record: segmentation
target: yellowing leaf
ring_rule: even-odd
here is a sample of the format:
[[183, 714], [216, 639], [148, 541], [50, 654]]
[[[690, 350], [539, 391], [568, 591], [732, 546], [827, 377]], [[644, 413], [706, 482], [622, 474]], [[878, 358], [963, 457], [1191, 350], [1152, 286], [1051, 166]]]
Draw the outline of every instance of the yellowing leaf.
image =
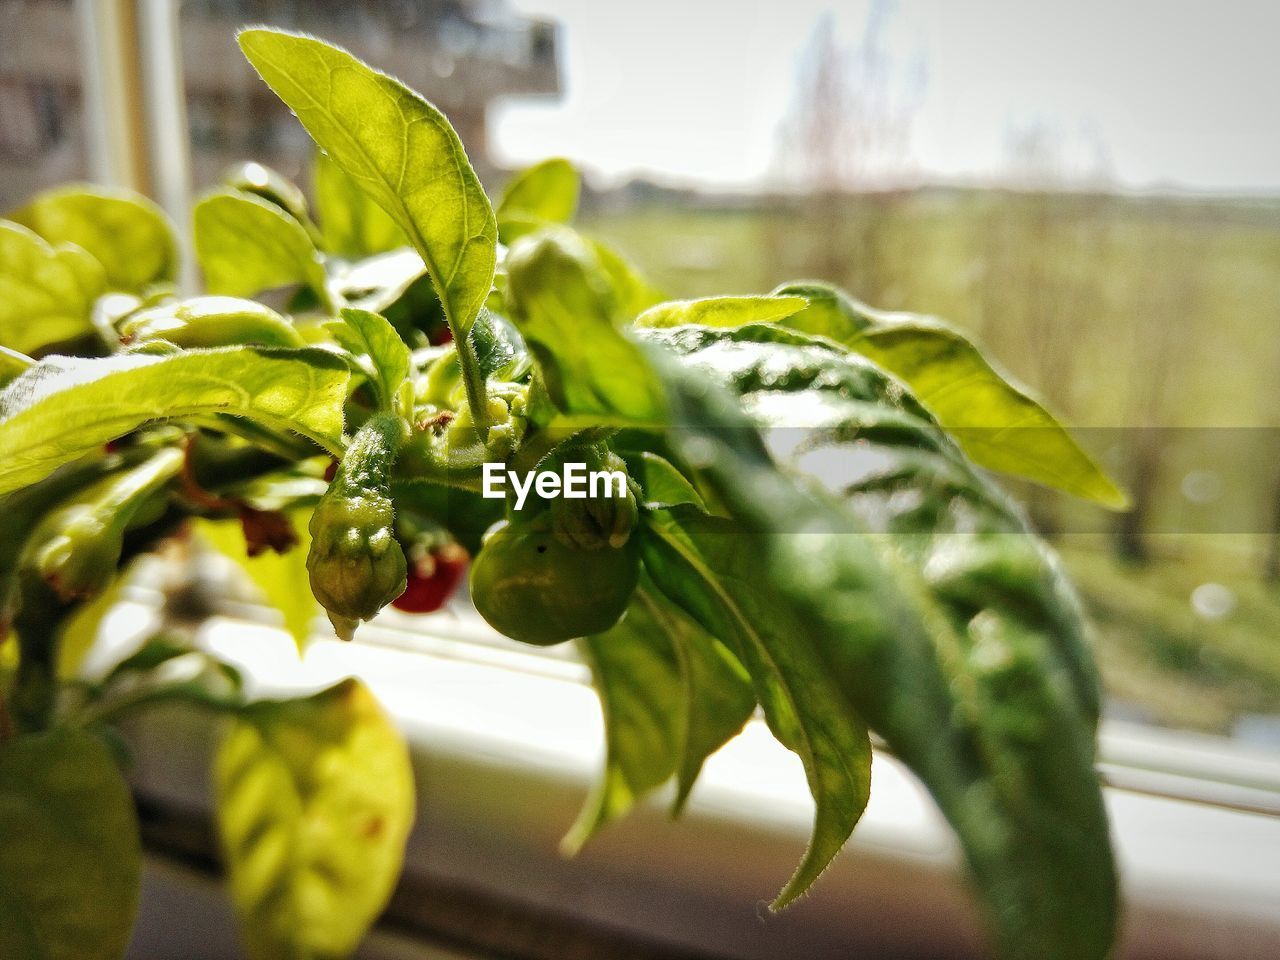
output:
[[305, 699], [254, 703], [238, 716], [216, 759], [214, 772], [218, 806], [218, 821], [232, 895], [250, 955], [258, 960], [285, 958], [337, 958], [349, 956], [384, 907], [398, 877], [414, 810], [413, 780], [406, 745], [365, 686], [351, 679]]
[[311, 510], [299, 509], [286, 514], [299, 541], [284, 555], [268, 550], [252, 557], [248, 555], [241, 525], [237, 520], [199, 521], [197, 529], [201, 536], [220, 552], [237, 562], [270, 605], [281, 613], [286, 629], [293, 638], [300, 651], [304, 649], [311, 633], [312, 622], [319, 612], [319, 605], [305, 585], [307, 579], [306, 558], [311, 545], [308, 524]]

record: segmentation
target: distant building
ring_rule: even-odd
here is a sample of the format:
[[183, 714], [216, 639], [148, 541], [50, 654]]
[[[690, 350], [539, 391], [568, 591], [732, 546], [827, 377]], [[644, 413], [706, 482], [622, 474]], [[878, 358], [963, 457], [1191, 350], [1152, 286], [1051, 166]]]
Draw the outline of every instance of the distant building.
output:
[[[194, 186], [208, 186], [232, 161], [258, 159], [296, 178], [303, 173], [312, 148], [303, 131], [239, 55], [233, 32], [244, 24], [264, 23], [306, 31], [337, 43], [423, 93], [450, 117], [482, 177], [495, 171], [487, 156], [486, 115], [489, 104], [502, 97], [555, 96], [561, 92], [556, 24], [515, 14], [504, 0], [186, 0], [181, 5], [181, 35]], [[0, 207], [10, 205], [43, 185], [87, 176], [80, 91], [82, 79], [77, 17], [71, 0], [0, 0]]]

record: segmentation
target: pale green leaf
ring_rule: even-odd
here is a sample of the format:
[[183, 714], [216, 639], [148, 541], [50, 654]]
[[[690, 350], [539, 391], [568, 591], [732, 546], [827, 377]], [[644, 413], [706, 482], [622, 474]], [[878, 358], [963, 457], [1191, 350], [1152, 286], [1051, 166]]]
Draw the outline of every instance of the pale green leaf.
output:
[[300, 651], [304, 650], [312, 633], [313, 623], [321, 609], [310, 591], [300, 585], [307, 583], [306, 559], [310, 546], [309, 520], [311, 509], [294, 509], [285, 514], [299, 542], [282, 555], [270, 549], [253, 556], [249, 556], [241, 524], [236, 520], [199, 520], [195, 529], [206, 542], [237, 563], [260, 593], [264, 601], [281, 614], [284, 627], [289, 633]]
[[283, 958], [342, 958], [351, 954], [384, 907], [397, 880], [415, 807], [413, 777], [405, 742], [366, 687], [352, 679], [308, 698], [252, 704], [240, 713], [218, 753], [214, 767], [218, 825], [227, 866], [229, 885], [250, 956], [258, 960]]
[[246, 418], [270, 428], [297, 432], [336, 454], [342, 451], [342, 416], [349, 370], [340, 358], [319, 349], [286, 350], [249, 347], [232, 347], [164, 355], [126, 355], [89, 359], [47, 357], [0, 392], [0, 495], [35, 482], [61, 465], [93, 451], [149, 421], [223, 414]]
[[321, 257], [303, 226], [277, 205], [253, 194], [226, 189], [207, 194], [192, 211], [196, 255], [209, 293], [248, 298], [266, 291], [297, 284], [307, 285], [323, 300], [327, 299], [326, 277]]
[[568, 853], [575, 853], [602, 827], [626, 814], [641, 797], [676, 776], [679, 783], [675, 809], [681, 809], [706, 758], [739, 732], [755, 708], [755, 697], [746, 672], [731, 653], [662, 597], [642, 587], [623, 620], [608, 633], [578, 642], [593, 675], [605, 722], [606, 760], [603, 776], [561, 847]]
[[264, 346], [301, 347], [305, 341], [290, 321], [266, 306], [255, 301], [225, 296], [204, 296], [168, 302], [131, 313], [119, 326], [121, 342], [130, 343], [161, 338], [180, 347], [213, 347], [246, 344]]
[[10, 216], [29, 227], [51, 244], [72, 243], [88, 252], [103, 266], [109, 288], [138, 293], [153, 283], [174, 281], [177, 275], [178, 253], [174, 229], [164, 212], [147, 198], [128, 190], [75, 183], [38, 194], [28, 205]]
[[665, 410], [661, 384], [656, 380], [643, 350], [613, 325], [616, 305], [606, 276], [601, 271], [590, 246], [568, 228], [549, 228], [521, 238], [512, 247], [507, 258], [513, 319], [538, 363], [548, 393], [568, 424], [575, 421], [651, 424], [664, 422]]
[[614, 298], [618, 311], [624, 319], [634, 318], [647, 309], [663, 301], [666, 297], [650, 283], [635, 267], [613, 248], [600, 241], [592, 239], [588, 241], [601, 268], [608, 277], [613, 289]]
[[107, 288], [102, 266], [80, 247], [68, 244], [52, 246], [26, 227], [0, 220], [0, 344], [23, 354], [93, 332], [91, 317], [94, 302]]
[[314, 166], [314, 186], [323, 244], [327, 252], [346, 258], [364, 258], [409, 246], [409, 239], [388, 213], [375, 203], [356, 181], [322, 151], [317, 151]]
[[796, 294], [807, 298], [810, 306], [783, 321], [788, 326], [835, 340], [868, 358], [905, 381], [919, 399], [977, 463], [993, 470], [1020, 476], [1117, 509], [1125, 509], [1129, 499], [1050, 412], [1027, 390], [990, 362], [976, 346], [957, 331], [932, 317], [875, 310], [826, 285], [813, 283], [782, 286], [774, 294]]
[[330, 322], [325, 325], [340, 345], [353, 355], [377, 390], [384, 410], [393, 410], [397, 396], [411, 369], [411, 352], [392, 325], [379, 314], [352, 308], [342, 308], [340, 320]]
[[8, 960], [118, 960], [125, 952], [137, 907], [141, 872], [140, 844], [132, 797], [108, 749], [99, 739], [83, 731], [63, 730], [22, 737], [0, 745], [0, 955]]
[[548, 223], [569, 223], [576, 213], [581, 185], [579, 173], [567, 159], [553, 158], [534, 165], [516, 174], [506, 185], [496, 213], [503, 242], [510, 244], [518, 237]]
[[798, 296], [727, 296], [662, 303], [645, 310], [636, 320], [636, 325], [643, 327], [668, 327], [689, 324], [698, 324], [715, 327], [734, 327], [751, 323], [780, 322], [804, 309], [808, 301]]
[[333, 295], [346, 305], [379, 313], [386, 311], [403, 298], [427, 275], [421, 256], [413, 249], [406, 247], [353, 262], [329, 260], [330, 275], [329, 286]]
[[365, 65], [345, 51], [309, 37], [265, 29], [249, 29], [238, 36], [242, 51], [266, 82], [295, 113], [314, 140], [399, 225], [422, 256], [456, 338], [465, 336], [491, 289], [496, 261], [497, 224], [492, 208], [455, 132], [440, 111], [400, 82]]

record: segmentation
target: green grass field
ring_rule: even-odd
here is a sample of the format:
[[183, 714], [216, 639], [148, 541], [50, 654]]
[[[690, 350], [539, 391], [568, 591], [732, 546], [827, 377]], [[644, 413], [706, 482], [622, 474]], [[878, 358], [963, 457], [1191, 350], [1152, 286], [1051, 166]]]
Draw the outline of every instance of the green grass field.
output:
[[[937, 314], [973, 334], [999, 362], [1074, 425], [1113, 429], [1084, 432], [1083, 439], [1125, 482], [1132, 482], [1139, 427], [1156, 428], [1148, 513], [1150, 560], [1141, 564], [1119, 560], [1104, 534], [1061, 536], [1059, 545], [1098, 628], [1098, 654], [1115, 711], [1172, 726], [1229, 733], [1243, 714], [1280, 714], [1280, 587], [1262, 583], [1262, 559], [1280, 467], [1279, 434], [1257, 429], [1280, 425], [1280, 202], [1030, 195], [972, 191], [931, 191], [893, 197], [782, 201], [762, 206], [651, 203], [613, 212], [587, 210], [585, 227], [634, 259], [663, 291], [678, 297], [767, 291], [783, 281], [805, 277], [833, 280], [875, 306]], [[1055, 494], [1034, 492], [1033, 515], [1060, 529], [1107, 531], [1115, 519]], [[1199, 596], [1230, 597], [1229, 609], [1198, 612], [1192, 596]], [[1196, 499], [1187, 494], [1205, 485], [1214, 496]], [[1233, 428], [1199, 433], [1173, 428]]]

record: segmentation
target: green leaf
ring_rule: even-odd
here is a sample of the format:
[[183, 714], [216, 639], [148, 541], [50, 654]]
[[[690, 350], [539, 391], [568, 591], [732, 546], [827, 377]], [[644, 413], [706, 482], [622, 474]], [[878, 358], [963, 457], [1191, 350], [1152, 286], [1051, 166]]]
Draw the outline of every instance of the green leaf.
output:
[[649, 510], [658, 510], [683, 504], [691, 504], [701, 508], [705, 506], [701, 497], [685, 476], [678, 471], [668, 460], [649, 451], [642, 451], [634, 455], [627, 451], [622, 451], [632, 478], [640, 487], [643, 495], [641, 503]]
[[263, 346], [300, 347], [304, 345], [303, 339], [291, 322], [266, 306], [255, 301], [225, 296], [204, 296], [168, 302], [132, 313], [120, 324], [119, 333], [121, 340], [128, 343], [159, 339], [181, 347], [213, 347], [246, 344]]
[[21, 738], [0, 745], [0, 955], [10, 960], [116, 960], [125, 952], [137, 907], [141, 872], [140, 844], [131, 795], [105, 744], [86, 732], [65, 729]]
[[196, 255], [209, 293], [240, 297], [251, 297], [266, 291], [297, 284], [307, 285], [323, 300], [327, 299], [326, 277], [321, 257], [303, 226], [279, 206], [253, 194], [226, 189], [210, 193], [197, 203], [193, 212], [194, 236]]
[[365, 686], [351, 679], [305, 699], [252, 703], [237, 718], [215, 761], [218, 826], [226, 859], [230, 889], [250, 956], [263, 960], [282, 958], [337, 958], [349, 956], [385, 906], [398, 876], [415, 807], [413, 778], [406, 744]]
[[662, 390], [643, 351], [614, 326], [615, 301], [590, 247], [567, 228], [551, 228], [520, 238], [512, 247], [507, 258], [513, 318], [538, 364], [550, 398], [563, 415], [566, 423], [658, 424], [666, 418]]
[[503, 242], [510, 244], [518, 237], [548, 223], [569, 223], [576, 213], [581, 185], [579, 173], [569, 161], [561, 158], [554, 158], [538, 163], [515, 175], [506, 185], [496, 213]]
[[307, 581], [306, 559], [310, 546], [309, 522], [311, 509], [295, 509], [285, 515], [299, 541], [283, 555], [269, 549], [254, 556], [248, 554], [243, 530], [238, 520], [198, 520], [196, 529], [200, 536], [213, 547], [237, 563], [267, 603], [281, 614], [284, 626], [294, 640], [300, 652], [304, 650], [312, 634], [312, 626], [321, 609], [310, 591], [299, 586]]
[[12, 219], [30, 228], [51, 244], [71, 243], [85, 250], [102, 265], [109, 288], [138, 293], [154, 283], [176, 280], [179, 259], [174, 228], [164, 212], [147, 198], [128, 190], [76, 183], [38, 194], [27, 206], [11, 215]]
[[388, 213], [375, 203], [356, 181], [322, 151], [317, 151], [314, 166], [314, 187], [324, 248], [329, 253], [348, 258], [361, 258], [392, 251], [409, 245], [409, 239]]
[[[728, 332], [686, 327], [657, 338], [685, 358], [678, 371], [668, 371], [674, 415], [682, 426], [670, 434], [676, 452], [698, 463], [700, 479], [753, 536], [738, 543], [754, 560], [755, 590], [768, 589], [821, 659], [822, 670], [896, 753], [922, 779], [958, 833], [996, 933], [999, 956], [1021, 960], [1083, 960], [1105, 956], [1115, 932], [1117, 888], [1103, 801], [1094, 769], [1098, 693], [1079, 606], [1052, 557], [995, 487], [971, 467], [915, 400], [869, 362], [824, 341], [759, 325]], [[758, 423], [794, 434], [783, 438], [794, 466], [818, 465], [814, 479], [845, 498], [845, 505], [798, 486], [775, 469], [760, 437], [745, 428], [739, 406], [706, 386], [710, 380], [729, 386]], [[674, 577], [675, 588], [689, 589], [687, 577]]]
[[665, 299], [664, 295], [649, 283], [632, 264], [614, 249], [599, 240], [587, 240], [599, 264], [611, 283], [618, 311], [625, 318], [633, 318]]
[[68, 244], [52, 246], [26, 227], [0, 220], [0, 344], [26, 355], [42, 347], [93, 332], [91, 317], [94, 301], [106, 290], [106, 279], [101, 265], [80, 247]]
[[726, 296], [662, 303], [649, 308], [637, 318], [636, 325], [643, 327], [668, 327], [689, 324], [698, 324], [715, 327], [734, 327], [749, 323], [780, 322], [806, 308], [807, 301], [800, 296]]
[[744, 669], [730, 652], [665, 600], [641, 588], [625, 618], [608, 633], [578, 642], [591, 669], [605, 718], [606, 762], [603, 777], [561, 846], [569, 854], [575, 853], [601, 828], [626, 814], [645, 795], [677, 774], [679, 782], [676, 810], [681, 808], [706, 758], [739, 732], [755, 708], [755, 697]]
[[757, 537], [727, 518], [713, 517], [686, 506], [647, 515], [643, 544], [645, 566], [663, 593], [699, 622], [706, 631], [728, 643], [749, 671], [768, 723], [778, 740], [801, 758], [816, 805], [813, 834], [800, 866], [773, 902], [773, 909], [781, 909], [805, 893], [843, 846], [865, 808], [870, 791], [871, 749], [866, 725], [829, 676], [813, 635], [784, 604], [760, 566], [762, 559]]
[[24, 354], [0, 345], [0, 389], [15, 379], [33, 365], [35, 361], [30, 357]]
[[785, 320], [787, 326], [837, 340], [904, 380], [920, 400], [978, 464], [993, 470], [1020, 476], [1118, 510], [1127, 508], [1128, 498], [1080, 446], [1054, 416], [1024, 388], [990, 362], [976, 346], [955, 330], [933, 317], [874, 310], [823, 284], [793, 284], [778, 288], [774, 294], [796, 294], [808, 298], [810, 306]]
[[365, 65], [346, 52], [313, 38], [267, 29], [249, 29], [238, 35], [242, 51], [265, 81], [295, 113], [315, 141], [396, 222], [422, 256], [456, 339], [464, 338], [491, 288], [496, 261], [497, 224], [492, 208], [455, 132], [441, 112], [402, 83]]
[[353, 355], [377, 390], [384, 410], [393, 410], [401, 387], [409, 375], [411, 367], [411, 355], [408, 347], [388, 321], [378, 314], [352, 308], [342, 308], [340, 320], [327, 322], [326, 326], [341, 346]]
[[232, 347], [164, 355], [126, 355], [89, 359], [47, 357], [0, 392], [0, 495], [30, 484], [51, 473], [56, 467], [86, 454], [150, 421], [224, 414], [243, 417], [270, 428], [298, 432], [336, 455], [342, 451], [342, 412], [349, 372], [345, 362], [331, 353], [316, 349], [285, 350], [250, 347]]

